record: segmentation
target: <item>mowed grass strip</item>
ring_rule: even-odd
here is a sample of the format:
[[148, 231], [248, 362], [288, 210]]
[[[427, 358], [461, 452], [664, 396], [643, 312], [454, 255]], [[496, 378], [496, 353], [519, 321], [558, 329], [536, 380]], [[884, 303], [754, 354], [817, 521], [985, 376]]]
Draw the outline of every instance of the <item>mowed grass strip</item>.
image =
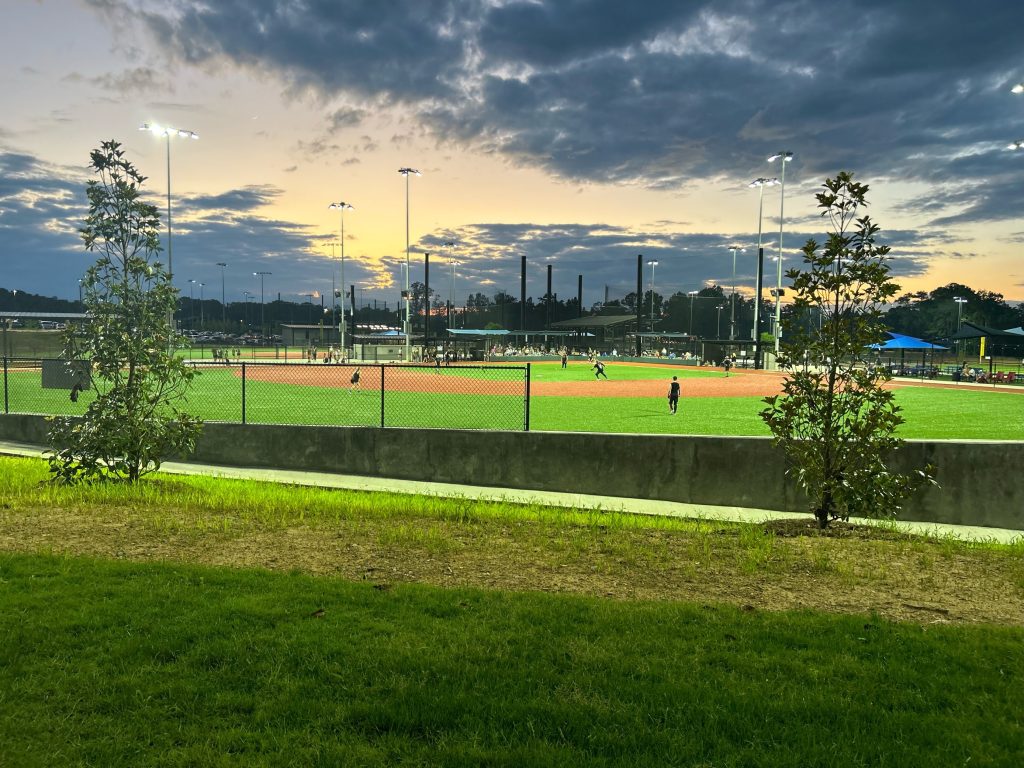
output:
[[744, 524], [454, 498], [340, 490], [216, 478], [157, 475], [134, 486], [59, 487], [47, 483], [45, 462], [27, 459], [0, 459], [0, 551], [49, 552], [151, 561], [170, 561], [302, 571], [315, 574], [450, 586], [550, 591], [629, 599], [720, 601], [770, 610], [804, 608], [853, 613], [875, 613], [891, 619], [1024, 625], [1024, 537], [1011, 544], [959, 541], [951, 537], [918, 537], [892, 530], [835, 525], [829, 536], [819, 535], [811, 518], [786, 524]]
[[773, 614], [735, 608], [373, 583], [184, 565], [142, 564], [40, 555], [0, 555], [0, 738], [3, 764], [20, 766], [499, 765], [915, 766], [1019, 764], [1024, 734], [1019, 714], [1024, 708], [1024, 631], [1016, 628], [922, 626], [804, 612]]

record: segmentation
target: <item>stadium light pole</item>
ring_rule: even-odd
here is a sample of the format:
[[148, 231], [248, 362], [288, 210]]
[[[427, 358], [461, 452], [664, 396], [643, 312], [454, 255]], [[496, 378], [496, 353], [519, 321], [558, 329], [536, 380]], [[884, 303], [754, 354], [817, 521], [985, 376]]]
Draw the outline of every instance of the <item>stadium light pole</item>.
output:
[[194, 307], [194, 302], [193, 289], [197, 281], [193, 279], [188, 279], [190, 292], [189, 299], [190, 297], [189, 312], [189, 329], [193, 329]]
[[780, 216], [779, 247], [777, 265], [777, 277], [775, 303], [775, 323], [774, 344], [775, 354], [777, 358], [780, 350], [781, 328], [781, 306], [782, 284], [783, 242], [785, 173], [787, 163], [791, 162], [794, 156], [793, 152], [789, 151], [775, 153], [767, 158], [770, 164], [777, 160], [781, 160]]
[[200, 301], [200, 329], [205, 330], [204, 298], [204, 291], [205, 283], [199, 281], [200, 292], [201, 296]]
[[1011, 92], [1015, 94], [1020, 94], [1024, 93], [1024, 82], [1015, 85], [1011, 88]]
[[451, 271], [450, 299], [449, 304], [449, 327], [450, 329], [454, 327], [454, 320], [453, 316], [454, 308], [454, 296], [455, 274], [455, 268], [463, 263], [453, 258], [450, 259]]
[[249, 299], [255, 295], [248, 291], [243, 291], [244, 305], [244, 309], [246, 332], [248, 332], [249, 328], [249, 313], [248, 309], [249, 303]]
[[717, 312], [716, 331], [716, 339], [720, 339], [721, 334], [720, 333], [721, 311], [725, 308], [724, 305], [718, 305], [716, 308]]
[[170, 150], [170, 139], [175, 136], [183, 138], [198, 139], [198, 134], [192, 131], [172, 128], [167, 126], [161, 126], [157, 124], [143, 123], [138, 130], [147, 131], [157, 136], [163, 136], [166, 141], [167, 183], [167, 238], [168, 270], [169, 279], [173, 282], [172, 239], [171, 194], [171, 173]]
[[1007, 149], [1012, 150], [1020, 150], [1024, 149], [1024, 140], [1019, 140], [1012, 143], [1008, 145]]
[[[959, 333], [962, 323], [962, 314], [963, 306], [968, 300], [967, 298], [956, 296], [954, 299], [958, 306], [958, 313], [957, 330]], [[962, 357], [962, 339], [957, 339], [959, 349], [960, 353], [958, 357]]]
[[758, 236], [757, 249], [757, 272], [755, 283], [753, 330], [753, 336], [755, 355], [755, 367], [760, 366], [760, 318], [761, 290], [763, 275], [762, 233], [763, 213], [763, 192], [765, 186], [775, 186], [779, 180], [775, 178], [760, 177], [749, 183], [749, 188], [757, 187], [759, 192]]
[[404, 330], [405, 334], [406, 362], [411, 362], [411, 313], [410, 273], [409, 213], [409, 175], [421, 176], [421, 171], [409, 167], [402, 167], [397, 171], [406, 178], [406, 254], [405, 277], [405, 315]]
[[264, 280], [265, 276], [272, 275], [273, 273], [269, 271], [259, 271], [252, 274], [255, 276], [259, 276], [261, 287], [261, 336], [265, 336], [265, 311], [264, 288]]
[[688, 332], [691, 337], [693, 336], [693, 312], [694, 304], [696, 296], [699, 292], [698, 290], [693, 290], [686, 293], [690, 296], [691, 302], [689, 324]]
[[[332, 203], [327, 207], [330, 209], [338, 210], [340, 214], [341, 252], [340, 281], [342, 288], [341, 316], [339, 323], [339, 333], [342, 356], [345, 357], [346, 348], [345, 333], [346, 326], [345, 311], [346, 296], [345, 287], [345, 243], [344, 214], [345, 210], [354, 210], [353, 206], [343, 201]], [[354, 305], [352, 309], [354, 316]]]
[[221, 268], [222, 286], [222, 324], [224, 327], [224, 331], [227, 331], [226, 316], [225, 271], [224, 271], [227, 265], [225, 262], [218, 262], [215, 264]]
[[734, 245], [728, 247], [732, 254], [732, 291], [730, 299], [730, 340], [735, 340], [735, 306], [736, 284], [736, 264], [737, 252], [745, 252], [745, 249]]
[[646, 263], [651, 267], [650, 292], [651, 290], [650, 311], [650, 322], [651, 332], [654, 333], [654, 299], [655, 277], [655, 267], [660, 263], [656, 260], [651, 260]]

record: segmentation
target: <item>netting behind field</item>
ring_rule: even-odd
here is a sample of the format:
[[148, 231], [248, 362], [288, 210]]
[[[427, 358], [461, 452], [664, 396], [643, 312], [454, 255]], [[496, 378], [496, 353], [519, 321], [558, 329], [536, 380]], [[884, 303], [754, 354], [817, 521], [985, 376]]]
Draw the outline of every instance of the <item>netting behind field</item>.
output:
[[[304, 425], [519, 430], [528, 428], [528, 366], [496, 366], [454, 365], [447, 367], [409, 365], [221, 362], [196, 364], [197, 374], [188, 392], [186, 410], [205, 421]], [[5, 412], [74, 415], [83, 413], [94, 395], [88, 386], [73, 397], [68, 380], [47, 386], [42, 371], [44, 365], [64, 365], [56, 361], [8, 360], [5, 381]]]

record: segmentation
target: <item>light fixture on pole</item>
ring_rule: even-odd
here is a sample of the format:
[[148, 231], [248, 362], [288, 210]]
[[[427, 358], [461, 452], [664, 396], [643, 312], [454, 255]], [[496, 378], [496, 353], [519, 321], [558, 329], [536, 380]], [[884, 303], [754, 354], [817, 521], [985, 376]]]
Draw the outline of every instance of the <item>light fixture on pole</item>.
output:
[[224, 326], [224, 330], [227, 331], [226, 320], [226, 311], [225, 288], [225, 274], [224, 270], [227, 264], [223, 262], [217, 262], [216, 265], [221, 267], [222, 285], [222, 325]]
[[[327, 208], [340, 211], [341, 251], [340, 281], [342, 288], [341, 316], [339, 322], [339, 329], [340, 345], [343, 358], [345, 357], [346, 347], [345, 335], [346, 325], [345, 306], [347, 294], [345, 290], [345, 243], [344, 214], [345, 210], [354, 210], [353, 206], [343, 201], [342, 202], [332, 203]], [[354, 316], [354, 305], [352, 311]]]
[[1020, 94], [1024, 93], [1024, 83], [1018, 83], [1011, 88], [1011, 92], [1015, 94]]
[[411, 329], [410, 260], [409, 227], [409, 175], [421, 176], [420, 171], [409, 167], [403, 167], [397, 171], [406, 178], [406, 258], [404, 287], [405, 309], [405, 318], [404, 327], [406, 352], [405, 356], [406, 362], [411, 361]]
[[745, 252], [745, 249], [734, 245], [728, 247], [732, 254], [732, 290], [730, 300], [730, 340], [735, 340], [735, 316], [736, 276], [736, 264], [737, 252]]
[[689, 324], [688, 332], [690, 336], [693, 336], [693, 311], [695, 299], [699, 291], [693, 290], [686, 293], [690, 296], [691, 302]]
[[249, 328], [249, 315], [248, 313], [249, 299], [255, 295], [248, 291], [243, 291], [245, 320], [246, 332]]
[[762, 233], [763, 211], [763, 195], [764, 187], [778, 185], [778, 179], [772, 178], [760, 177], [751, 182], [748, 186], [752, 188], [756, 186], [759, 190], [758, 234], [757, 249], [757, 272], [755, 283], [753, 330], [753, 335], [755, 358], [755, 367], [760, 367], [760, 318], [761, 290], [763, 275]]
[[718, 305], [716, 308], [717, 312], [716, 331], [716, 339], [720, 339], [721, 335], [720, 333], [721, 311], [726, 307], [723, 305]]
[[1012, 150], [1019, 150], [1024, 149], [1024, 140], [1020, 140], [1011, 143], [1007, 147], [1007, 149]]
[[158, 136], [165, 136], [166, 144], [167, 174], [167, 236], [168, 273], [169, 279], [173, 284], [172, 237], [171, 190], [170, 139], [174, 136], [183, 138], [198, 139], [198, 135], [193, 131], [177, 129], [166, 126], [162, 126], [155, 124], [143, 123], [138, 130], [148, 131]]
[[273, 273], [269, 271], [259, 271], [252, 274], [255, 276], [259, 276], [261, 285], [261, 328], [260, 330], [261, 336], [265, 336], [265, 310], [264, 287], [264, 280], [265, 276], [272, 275]]
[[[954, 302], [956, 302], [958, 306], [958, 313], [957, 330], [959, 333], [962, 323], [962, 315], [963, 305], [968, 302], [968, 298], [959, 297], [954, 297]], [[962, 339], [957, 339], [960, 350], [960, 357], [962, 357]]]
[[200, 288], [201, 297], [200, 300], [200, 329], [205, 330], [204, 300], [204, 291], [205, 283], [199, 282], [198, 284]]
[[779, 246], [777, 266], [777, 277], [775, 303], [775, 322], [774, 345], [776, 358], [780, 351], [781, 328], [781, 309], [782, 283], [784, 204], [785, 174], [787, 163], [792, 161], [794, 152], [786, 151], [773, 154], [767, 158], [770, 163], [781, 159], [780, 205], [780, 223]]
[[194, 307], [194, 303], [193, 288], [197, 281], [193, 279], [188, 279], [190, 292], [189, 299], [190, 299], [189, 308], [188, 325], [189, 329], [193, 329]]
[[651, 260], [646, 263], [651, 267], [650, 293], [651, 291], [650, 310], [650, 322], [651, 332], [654, 333], [654, 291], [655, 283], [654, 279], [655, 275], [655, 267], [660, 263], [656, 260]]
[[455, 267], [460, 265], [463, 263], [453, 258], [450, 259], [451, 271], [451, 281], [449, 307], [449, 328], [454, 327], [454, 321], [453, 317], [454, 311], [454, 295], [455, 273]]

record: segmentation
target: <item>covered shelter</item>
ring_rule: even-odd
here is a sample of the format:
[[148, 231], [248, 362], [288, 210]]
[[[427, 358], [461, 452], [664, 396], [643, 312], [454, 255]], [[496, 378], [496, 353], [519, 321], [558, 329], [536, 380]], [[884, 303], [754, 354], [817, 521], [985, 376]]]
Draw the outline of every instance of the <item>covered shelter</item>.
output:
[[[609, 351], [617, 345], [621, 345], [624, 353], [628, 345], [627, 338], [637, 331], [637, 319], [635, 315], [594, 315], [559, 321], [551, 324], [552, 331], [565, 331], [570, 333], [565, 338], [566, 343], [578, 339], [578, 346], [595, 346], [605, 352]], [[528, 332], [532, 334], [544, 332]], [[586, 340], [593, 338], [593, 342]]]
[[951, 340], [968, 340], [979, 339], [978, 353], [979, 357], [998, 354], [1017, 357], [1024, 353], [1024, 331], [1020, 327], [1003, 330], [993, 328], [969, 321], [964, 321], [956, 333], [951, 336]]
[[[890, 363], [890, 370], [897, 375], [925, 376], [931, 378], [938, 374], [938, 369], [934, 362], [934, 351], [948, 351], [948, 347], [935, 344], [922, 339], [892, 332], [886, 332], [890, 339], [884, 342], [868, 345], [873, 349], [877, 350], [879, 354], [899, 352], [900, 359], [898, 363]], [[906, 364], [906, 354], [908, 350], [922, 352], [921, 363], [910, 366]], [[931, 365], [928, 361], [928, 352], [933, 352]]]

